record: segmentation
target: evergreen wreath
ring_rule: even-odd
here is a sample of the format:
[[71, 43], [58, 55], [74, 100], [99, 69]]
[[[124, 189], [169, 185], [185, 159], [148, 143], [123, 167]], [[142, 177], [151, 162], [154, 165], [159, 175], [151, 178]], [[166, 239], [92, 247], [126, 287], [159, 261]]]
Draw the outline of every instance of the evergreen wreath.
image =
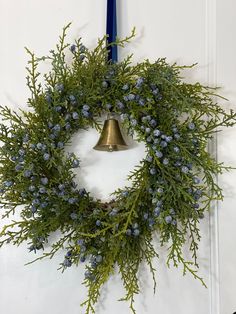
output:
[[[84, 282], [88, 289], [88, 297], [82, 305], [86, 307], [86, 314], [95, 313], [94, 306], [98, 300], [101, 287], [114, 272], [117, 265], [127, 294], [121, 300], [129, 301], [131, 312], [135, 314], [134, 303], [134, 296], [140, 292], [138, 274], [139, 266], [143, 261], [147, 263], [152, 274], [155, 289], [156, 285], [153, 258], [158, 258], [158, 253], [153, 245], [153, 239], [157, 233], [161, 246], [168, 246], [167, 266], [182, 264], [184, 274], [189, 272], [205, 286], [204, 280], [198, 275], [197, 251], [200, 238], [199, 221], [210, 208], [212, 201], [223, 199], [222, 192], [216, 181], [216, 175], [229, 168], [217, 162], [207, 151], [207, 145], [219, 127], [235, 125], [236, 115], [233, 111], [227, 112], [216, 103], [216, 89], [203, 86], [199, 83], [191, 84], [182, 81], [181, 71], [186, 66], [169, 65], [164, 58], [152, 63], [147, 60], [135, 65], [131, 64], [131, 55], [117, 63], [107, 62], [108, 45], [106, 36], [99, 40], [95, 49], [89, 51], [79, 39], [72, 45], [65, 43], [67, 24], [55, 50], [51, 50], [49, 56], [38, 58], [27, 49], [30, 56], [27, 81], [32, 96], [27, 100], [30, 111], [15, 112], [6, 107], [1, 106], [1, 117], [8, 123], [1, 123], [0, 140], [4, 143], [0, 149], [1, 169], [0, 167], [1, 206], [4, 211], [3, 218], [10, 217], [16, 213], [20, 213], [20, 220], [14, 220], [2, 228], [0, 245], [7, 243], [19, 245], [26, 240], [29, 244], [29, 252], [35, 252], [45, 248], [49, 249], [33, 261], [53, 256], [60, 250], [66, 250], [64, 261], [59, 265], [62, 270], [81, 263], [87, 263]], [[77, 187], [73, 168], [80, 167], [79, 155], [65, 153], [64, 149], [74, 133], [89, 127], [100, 129], [99, 117], [107, 112], [113, 112], [120, 116], [123, 126], [131, 136], [135, 133], [137, 141], [145, 142], [147, 155], [127, 178], [132, 181], [132, 186], [116, 190], [110, 202], [104, 203], [90, 195], [88, 191]], [[50, 72], [44, 75], [44, 84], [39, 82], [38, 63], [48, 60], [52, 63]], [[112, 43], [122, 47], [134, 36], [134, 30], [130, 36]], [[48, 237], [58, 229], [61, 233], [60, 239], [48, 242]], [[185, 260], [183, 249], [187, 244], [193, 259]], [[72, 63], [65, 60], [69, 49], [72, 54]]]

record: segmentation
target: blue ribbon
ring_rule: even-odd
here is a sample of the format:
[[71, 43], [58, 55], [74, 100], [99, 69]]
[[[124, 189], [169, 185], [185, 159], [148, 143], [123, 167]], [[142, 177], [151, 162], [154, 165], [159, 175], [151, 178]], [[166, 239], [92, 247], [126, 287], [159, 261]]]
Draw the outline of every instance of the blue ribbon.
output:
[[[108, 36], [108, 44], [115, 41], [117, 36], [117, 25], [116, 6], [116, 0], [107, 0], [107, 28], [106, 32]], [[110, 60], [113, 62], [117, 62], [118, 58], [118, 56], [117, 45], [113, 45], [108, 47], [108, 60]]]

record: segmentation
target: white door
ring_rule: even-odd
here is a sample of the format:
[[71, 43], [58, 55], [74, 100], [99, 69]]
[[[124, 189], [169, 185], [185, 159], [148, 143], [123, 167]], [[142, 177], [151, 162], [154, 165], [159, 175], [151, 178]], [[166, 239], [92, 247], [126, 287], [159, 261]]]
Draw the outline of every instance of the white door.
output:
[[[198, 62], [196, 69], [184, 73], [187, 80], [194, 81], [198, 80], [209, 85], [218, 85], [223, 87], [221, 93], [231, 100], [224, 106], [233, 106], [236, 96], [236, 0], [167, 0], [163, 1], [153, 0], [144, 1], [140, 0], [118, 1], [118, 31], [120, 37], [125, 36], [136, 26], [137, 37], [120, 54], [120, 58], [134, 51], [134, 61], [140, 61], [146, 58], [153, 60], [165, 56], [169, 62], [177, 62], [181, 64], [190, 64]], [[200, 274], [205, 278], [208, 290], [190, 276], [182, 277], [181, 270], [167, 269], [165, 263], [165, 250], [160, 250], [160, 259], [157, 265], [157, 293], [153, 296], [151, 279], [146, 268], [140, 272], [141, 285], [143, 292], [136, 300], [137, 313], [144, 314], [160, 313], [165, 314], [233, 314], [236, 309], [236, 292], [235, 288], [236, 274], [235, 226], [236, 212], [234, 206], [236, 202], [235, 171], [223, 175], [219, 180], [225, 191], [225, 202], [218, 204], [218, 212], [214, 206], [214, 214], [206, 218], [201, 227], [202, 240], [199, 252]], [[54, 46], [63, 26], [69, 22], [73, 22], [68, 38], [69, 41], [81, 36], [88, 47], [94, 47], [97, 38], [105, 33], [106, 0], [34, 1], [26, 0], [17, 1], [11, 0], [0, 0], [0, 34], [1, 46], [0, 57], [0, 103], [16, 108], [25, 106], [28, 94], [25, 83], [27, 57], [23, 47], [26, 46], [35, 51], [37, 55], [44, 55]], [[0, 249], [0, 313], [5, 314], [21, 313], [26, 314], [73, 314], [84, 313], [79, 306], [86, 296], [86, 290], [81, 285], [84, 271], [81, 267], [69, 269], [63, 275], [56, 269], [64, 256], [57, 256], [54, 261], [43, 261], [26, 267], [23, 265], [33, 257], [27, 253], [27, 244], [19, 248], [10, 246]], [[73, 149], [83, 152], [84, 170], [86, 174], [85, 184], [93, 194], [104, 199], [116, 188], [125, 184], [125, 176], [144, 154], [144, 147], [141, 143], [133, 150], [123, 152], [118, 155], [114, 154], [97, 159], [92, 147], [97, 139], [97, 135], [93, 129], [84, 134], [83, 141]], [[124, 294], [118, 274], [104, 288], [96, 314], [105, 314], [130, 313], [127, 304], [116, 301]], [[235, 142], [236, 129], [223, 131], [218, 137], [217, 153], [219, 160], [223, 160], [236, 167]], [[85, 155], [90, 153], [90, 163], [86, 164]], [[114, 173], [100, 180], [103, 173]], [[119, 161], [119, 171], [114, 171]], [[46, 64], [41, 71], [48, 70]]]

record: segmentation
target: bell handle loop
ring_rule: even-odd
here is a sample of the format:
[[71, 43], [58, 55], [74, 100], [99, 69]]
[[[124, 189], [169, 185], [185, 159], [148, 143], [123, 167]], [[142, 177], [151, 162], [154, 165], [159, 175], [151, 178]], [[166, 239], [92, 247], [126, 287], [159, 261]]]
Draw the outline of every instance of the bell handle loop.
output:
[[116, 114], [113, 112], [108, 112], [107, 115], [107, 120], [111, 119], [115, 119], [116, 118]]

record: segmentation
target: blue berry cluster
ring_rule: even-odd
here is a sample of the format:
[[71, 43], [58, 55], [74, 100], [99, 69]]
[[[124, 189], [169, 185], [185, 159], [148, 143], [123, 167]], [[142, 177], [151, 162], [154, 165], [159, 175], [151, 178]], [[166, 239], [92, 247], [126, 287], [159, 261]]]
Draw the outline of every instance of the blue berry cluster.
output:
[[35, 238], [34, 238], [32, 242], [33, 242], [28, 248], [29, 252], [32, 252], [36, 253], [39, 249], [40, 250], [44, 248], [43, 244], [46, 242], [46, 238], [43, 236], [39, 236]]
[[126, 235], [131, 236], [131, 235], [135, 237], [138, 237], [140, 234], [140, 228], [138, 223], [137, 222], [135, 223], [126, 230]]

